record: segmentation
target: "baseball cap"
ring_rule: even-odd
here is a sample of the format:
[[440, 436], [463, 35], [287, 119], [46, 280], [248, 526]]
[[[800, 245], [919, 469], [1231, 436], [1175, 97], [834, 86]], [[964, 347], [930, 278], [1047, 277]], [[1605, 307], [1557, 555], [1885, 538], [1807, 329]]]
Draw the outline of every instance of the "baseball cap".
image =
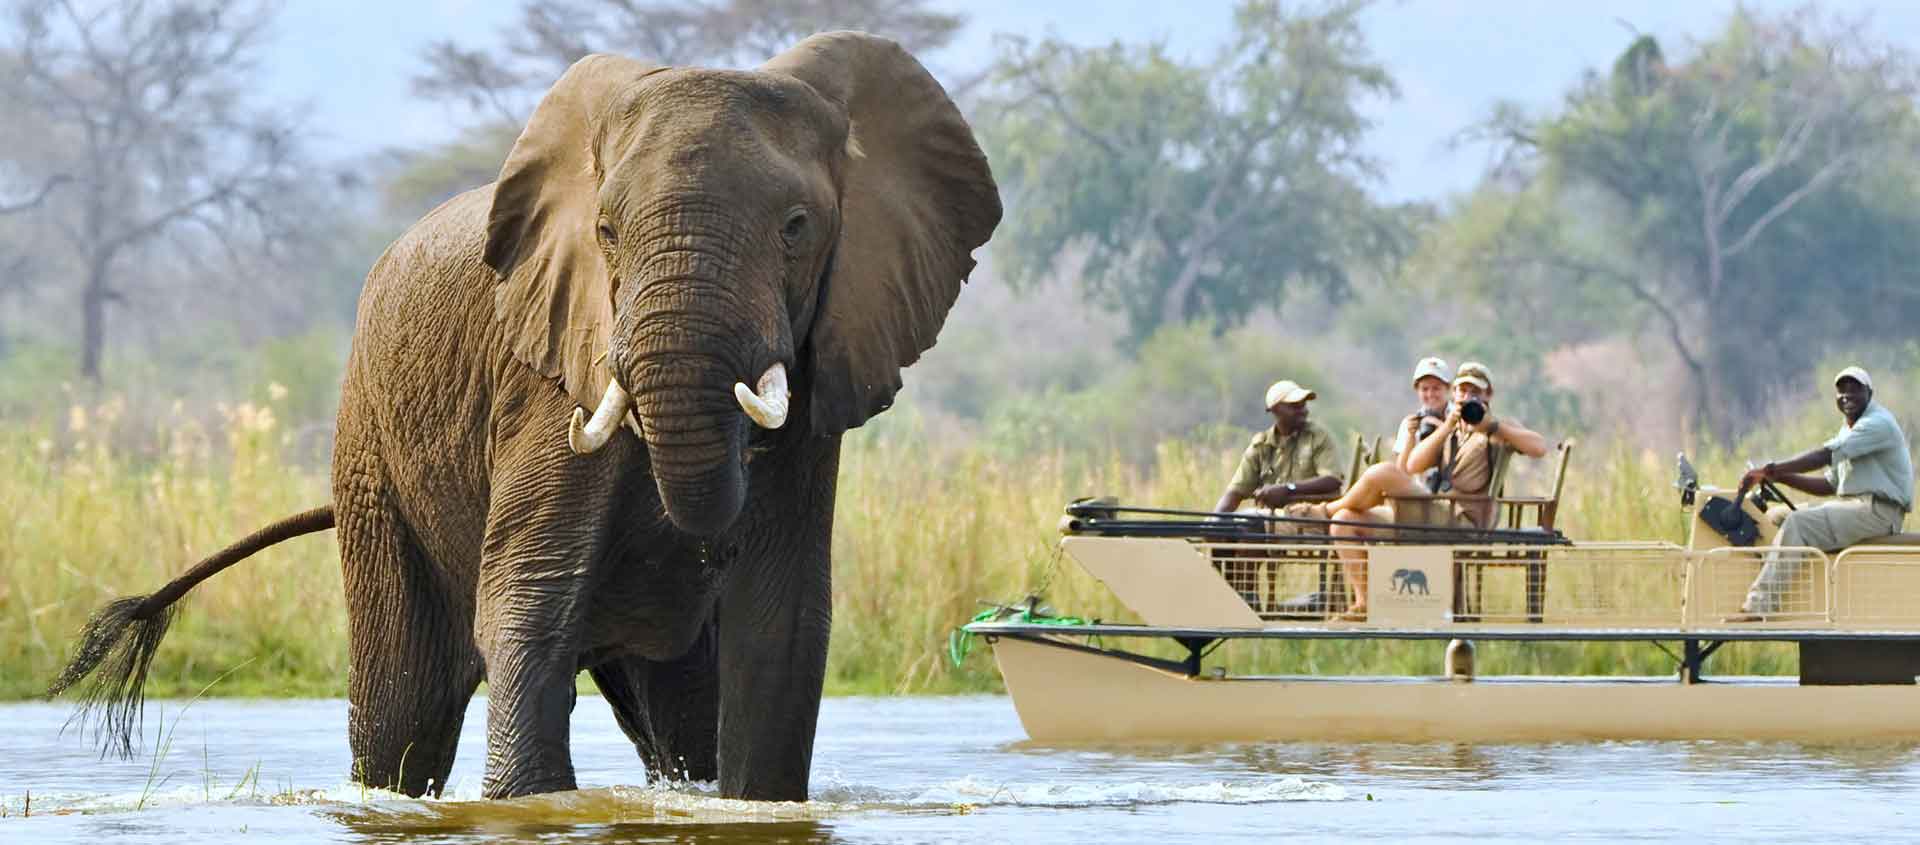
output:
[[1303, 387], [1290, 380], [1282, 380], [1274, 383], [1267, 389], [1265, 396], [1266, 403], [1265, 407], [1270, 409], [1278, 404], [1302, 402], [1316, 398], [1317, 394], [1313, 391]]
[[1873, 386], [1870, 376], [1864, 369], [1856, 365], [1846, 367], [1835, 376], [1834, 381], [1836, 387], [1841, 380], [1852, 378], [1865, 387], [1871, 390]]
[[1492, 390], [1490, 372], [1484, 364], [1469, 361], [1461, 364], [1455, 375], [1452, 383], [1456, 385], [1463, 382], [1475, 384], [1483, 390]]
[[1428, 357], [1420, 360], [1416, 365], [1412, 379], [1413, 383], [1416, 387], [1421, 379], [1430, 376], [1438, 378], [1444, 383], [1452, 383], [1453, 375], [1444, 359], [1436, 357]]

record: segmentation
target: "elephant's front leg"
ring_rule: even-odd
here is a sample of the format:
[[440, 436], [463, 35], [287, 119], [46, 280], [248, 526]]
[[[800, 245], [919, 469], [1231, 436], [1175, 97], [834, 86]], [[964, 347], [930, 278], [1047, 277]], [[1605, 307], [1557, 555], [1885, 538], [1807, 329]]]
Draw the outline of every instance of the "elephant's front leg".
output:
[[[483, 790], [489, 799], [576, 788], [569, 750], [569, 720], [594, 563], [605, 553], [608, 486], [575, 465], [528, 472], [495, 483], [476, 596], [475, 632], [486, 666], [488, 685], [488, 751]], [[563, 464], [582, 459], [563, 455]]]
[[718, 753], [722, 796], [759, 800], [806, 801], [811, 758], [831, 628], [830, 549], [839, 438], [815, 438], [813, 454], [783, 454], [788, 459], [756, 476], [755, 494], [748, 504], [739, 547], [719, 603], [720, 712]]

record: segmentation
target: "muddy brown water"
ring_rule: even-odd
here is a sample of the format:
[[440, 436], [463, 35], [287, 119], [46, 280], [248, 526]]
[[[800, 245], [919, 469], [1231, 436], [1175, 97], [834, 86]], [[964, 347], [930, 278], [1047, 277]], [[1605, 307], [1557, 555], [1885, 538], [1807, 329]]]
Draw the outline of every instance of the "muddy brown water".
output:
[[[215, 700], [149, 703], [141, 752], [134, 761], [102, 761], [84, 738], [59, 732], [69, 710], [64, 704], [0, 705], [0, 843], [460, 843], [503, 840], [566, 843], [717, 842], [1261, 842], [1328, 839], [1534, 841], [1548, 840], [1907, 839], [1920, 828], [1920, 749], [1907, 745], [1826, 747], [1752, 743], [1584, 743], [1503, 746], [1262, 744], [1042, 747], [1026, 743], [1009, 700], [998, 696], [828, 699], [822, 709], [810, 802], [764, 805], [719, 799], [707, 784], [651, 788], [602, 700], [583, 697], [573, 719], [573, 749], [581, 791], [509, 801], [478, 801], [484, 750], [484, 701], [474, 702], [446, 798], [423, 801], [363, 790], [346, 779], [345, 701]], [[172, 731], [165, 755], [156, 755], [156, 731]]]

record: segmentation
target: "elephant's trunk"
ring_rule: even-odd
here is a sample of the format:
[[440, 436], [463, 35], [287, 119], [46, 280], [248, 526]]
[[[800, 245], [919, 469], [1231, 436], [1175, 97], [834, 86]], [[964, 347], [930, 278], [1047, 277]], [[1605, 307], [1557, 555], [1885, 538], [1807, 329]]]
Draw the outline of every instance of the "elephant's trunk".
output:
[[679, 529], [700, 536], [710, 536], [725, 530], [737, 518], [745, 501], [746, 483], [743, 455], [746, 422], [723, 387], [723, 380], [710, 385], [673, 384], [637, 389], [635, 408], [648, 449], [659, 494], [670, 519]]
[[758, 241], [743, 232], [683, 228], [712, 220], [709, 210], [668, 205], [656, 210], [663, 228], [636, 239], [641, 248], [622, 276], [609, 359], [631, 396], [663, 506], [677, 528], [697, 536], [711, 536], [727, 529], [739, 515], [746, 499], [747, 472], [744, 459], [751, 425], [777, 429], [786, 423], [789, 406], [786, 363], [792, 360], [792, 340], [785, 311], [784, 264], [751, 252]]

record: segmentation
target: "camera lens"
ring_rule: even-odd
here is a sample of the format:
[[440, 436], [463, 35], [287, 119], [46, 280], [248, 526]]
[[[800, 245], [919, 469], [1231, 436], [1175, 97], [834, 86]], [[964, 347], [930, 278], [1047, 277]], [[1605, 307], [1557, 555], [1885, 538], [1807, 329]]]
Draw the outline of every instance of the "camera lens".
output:
[[1484, 403], [1478, 400], [1469, 400], [1461, 404], [1460, 411], [1462, 420], [1470, 425], [1477, 425], [1485, 418], [1486, 410]]

